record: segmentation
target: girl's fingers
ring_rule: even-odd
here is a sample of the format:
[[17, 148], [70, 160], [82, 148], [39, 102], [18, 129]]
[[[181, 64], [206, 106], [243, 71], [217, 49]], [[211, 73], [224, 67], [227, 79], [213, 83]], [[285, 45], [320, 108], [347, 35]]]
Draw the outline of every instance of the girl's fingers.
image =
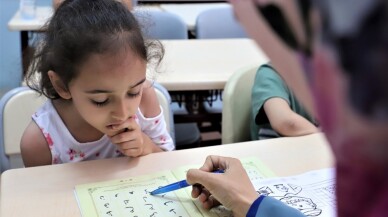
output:
[[139, 128], [139, 126], [136, 121], [134, 117], [131, 117], [129, 118], [125, 121], [122, 123], [121, 124], [112, 126], [112, 129], [117, 130], [121, 130], [127, 128], [129, 130], [134, 130]]
[[132, 157], [137, 157], [141, 155], [142, 151], [140, 148], [134, 148], [126, 149], [122, 149], [120, 146], [119, 149], [124, 155]]

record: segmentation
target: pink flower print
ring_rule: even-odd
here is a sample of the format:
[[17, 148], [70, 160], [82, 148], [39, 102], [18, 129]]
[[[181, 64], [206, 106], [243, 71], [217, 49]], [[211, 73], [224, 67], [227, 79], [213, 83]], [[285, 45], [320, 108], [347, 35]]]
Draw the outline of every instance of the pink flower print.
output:
[[156, 126], [159, 122], [159, 119], [156, 119], [158, 120], [154, 120], [156, 121], [154, 122]]
[[70, 155], [75, 155], [76, 151], [73, 149], [69, 148], [68, 152], [66, 152]]
[[54, 156], [53, 160], [53, 164], [58, 164], [59, 163], [59, 159], [58, 156]]
[[81, 152], [77, 152], [77, 151], [71, 148], [70, 147], [67, 153], [69, 156], [69, 158], [71, 161], [77, 158], [83, 158], [85, 157], [85, 153]]
[[160, 135], [160, 141], [163, 143], [167, 142], [166, 141], [166, 137], [162, 135], [161, 137]]
[[51, 151], [53, 145], [53, 141], [49, 133], [46, 133], [44, 129], [42, 128], [40, 128], [40, 129], [44, 136], [46, 141], [47, 141], [48, 144]]
[[49, 133], [45, 133], [47, 134], [44, 134], [47, 142], [48, 142], [49, 147], [51, 148], [53, 145], [53, 141]]
[[74, 160], [75, 154], [76, 156], [76, 151], [73, 149], [69, 148], [68, 152], [67, 153], [69, 156], [69, 158], [71, 161]]

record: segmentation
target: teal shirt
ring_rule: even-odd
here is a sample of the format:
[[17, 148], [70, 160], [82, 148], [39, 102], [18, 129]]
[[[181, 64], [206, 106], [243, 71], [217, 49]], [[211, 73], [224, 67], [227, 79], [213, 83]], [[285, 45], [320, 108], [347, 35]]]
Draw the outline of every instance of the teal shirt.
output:
[[271, 98], [276, 97], [284, 99], [290, 106], [293, 111], [298, 114], [310, 121], [311, 123], [315, 123], [314, 119], [311, 117], [299, 102], [280, 76], [269, 64], [265, 64], [260, 67], [257, 72], [252, 90], [252, 113], [253, 117], [251, 119], [251, 137], [253, 141], [259, 139], [259, 130], [263, 128], [273, 131], [267, 116], [264, 111], [263, 106], [266, 101]]

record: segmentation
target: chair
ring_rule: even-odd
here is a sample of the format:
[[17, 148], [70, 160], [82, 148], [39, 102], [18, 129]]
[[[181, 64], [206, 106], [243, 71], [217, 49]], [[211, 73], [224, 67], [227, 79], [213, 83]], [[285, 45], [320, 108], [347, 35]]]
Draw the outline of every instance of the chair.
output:
[[221, 7], [213, 8], [206, 10], [202, 12], [197, 16], [196, 23], [196, 29], [195, 33], [197, 39], [204, 39], [227, 38], [244, 38], [248, 37], [245, 31], [239, 22], [235, 19], [232, 8], [229, 6]]
[[[47, 99], [45, 96], [40, 96], [33, 90], [27, 87], [19, 87], [9, 91], [1, 98], [0, 103], [0, 166], [1, 171], [13, 168], [24, 167], [20, 152], [20, 140], [25, 129], [31, 120], [32, 115]], [[158, 100], [163, 109], [165, 119], [167, 127], [175, 143], [175, 136], [174, 121], [171, 108], [170, 109], [171, 101], [169, 93], [164, 87], [159, 84], [155, 83], [154, 86]]]
[[31, 120], [32, 115], [46, 100], [45, 96], [40, 96], [34, 91], [26, 87], [19, 87], [11, 90], [2, 97], [0, 101], [0, 136], [1, 142], [0, 149], [1, 167], [1, 171], [13, 168], [23, 167], [23, 164], [20, 153], [20, 140], [25, 129]]
[[136, 18], [141, 26], [145, 38], [156, 39], [188, 39], [188, 30], [187, 26], [181, 18], [174, 14], [162, 11], [154, 10], [135, 10], [133, 13]]
[[[196, 39], [222, 39], [229, 38], [244, 38], [248, 37], [240, 23], [235, 19], [232, 8], [229, 6], [221, 6], [216, 8], [212, 8], [204, 11], [199, 14], [196, 20]], [[213, 129], [217, 129], [223, 133], [220, 124], [220, 118], [222, 112], [223, 104], [221, 96], [221, 92], [218, 96], [213, 95], [211, 98], [215, 98], [215, 101], [211, 102], [204, 102], [203, 105], [204, 111], [206, 111], [209, 115], [215, 117], [211, 119], [211, 124]]]
[[250, 125], [252, 116], [251, 101], [251, 93], [254, 80], [258, 66], [250, 66], [239, 70], [230, 77], [227, 82], [224, 89], [223, 96], [222, 123], [222, 144], [237, 143], [235, 142], [250, 141]]
[[[143, 33], [146, 38], [157, 39], [183, 39], [181, 40], [188, 39], [188, 29], [186, 23], [178, 16], [174, 14], [166, 12], [155, 10], [143, 10], [135, 10], [134, 14], [140, 24], [142, 28]], [[177, 123], [174, 125], [175, 133], [176, 149], [183, 149], [187, 148], [198, 147], [201, 141], [201, 137], [199, 129], [196, 123], [191, 122], [189, 123]], [[174, 115], [181, 114], [186, 114], [188, 113], [186, 109], [177, 105], [174, 101], [172, 104], [172, 110]]]
[[[176, 123], [175, 126], [176, 144], [176, 149], [178, 150], [192, 148], [199, 147], [201, 142], [201, 134], [199, 129], [197, 123], [194, 123], [190, 122], [188, 123]], [[171, 104], [171, 105], [174, 115], [187, 115], [188, 113], [187, 108], [186, 110], [185, 105], [179, 106], [177, 102], [175, 102]]]

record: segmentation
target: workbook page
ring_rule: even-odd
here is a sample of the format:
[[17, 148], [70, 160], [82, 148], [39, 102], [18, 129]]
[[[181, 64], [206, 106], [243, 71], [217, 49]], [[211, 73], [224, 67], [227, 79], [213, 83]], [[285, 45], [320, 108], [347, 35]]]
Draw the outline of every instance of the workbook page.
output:
[[328, 169], [315, 170], [300, 175], [294, 176], [267, 179], [263, 180], [253, 180], [252, 182], [255, 188], [260, 194], [270, 196], [275, 198], [294, 208], [298, 209], [307, 216], [330, 217], [334, 217], [336, 209], [335, 190], [335, 171], [332, 167]]
[[145, 176], [134, 177], [123, 179], [75, 186], [75, 191], [83, 217], [115, 217], [113, 216], [137, 217], [150, 216], [148, 217], [167, 216], [177, 217], [182, 216], [194, 217], [202, 215], [193, 203], [191, 198], [183, 191], [175, 191], [153, 196], [148, 193], [160, 187], [177, 181], [170, 171], [167, 171]]
[[[233, 213], [222, 206], [216, 207], [209, 211], [202, 208], [198, 201], [191, 198], [191, 186], [181, 189], [158, 195], [150, 195], [150, 192], [163, 186], [182, 180], [186, 179], [187, 170], [194, 168], [198, 168], [202, 165], [187, 165], [172, 171], [167, 171], [155, 173], [148, 175], [88, 184], [78, 185], [75, 188], [76, 197], [83, 217], [119, 217], [123, 216], [130, 217], [141, 217], [145, 216], [154, 217], [162, 216], [191, 217], [231, 217]], [[245, 158], [241, 160], [251, 180], [260, 180], [266, 177], [272, 177], [273, 173], [256, 158]]]
[[[253, 157], [244, 158], [240, 159], [241, 162], [249, 177], [251, 181], [260, 180], [270, 177], [275, 177], [274, 173], [261, 162], [258, 158]], [[194, 200], [195, 204], [205, 217], [231, 217], [233, 216], [231, 211], [222, 206], [217, 207], [208, 211], [204, 210], [198, 200]], [[189, 169], [195, 168], [198, 169], [203, 165], [188, 165], [179, 168], [172, 171], [175, 177], [179, 180], [186, 179], [186, 174]], [[192, 187], [185, 188], [186, 193], [190, 196], [191, 194]]]

